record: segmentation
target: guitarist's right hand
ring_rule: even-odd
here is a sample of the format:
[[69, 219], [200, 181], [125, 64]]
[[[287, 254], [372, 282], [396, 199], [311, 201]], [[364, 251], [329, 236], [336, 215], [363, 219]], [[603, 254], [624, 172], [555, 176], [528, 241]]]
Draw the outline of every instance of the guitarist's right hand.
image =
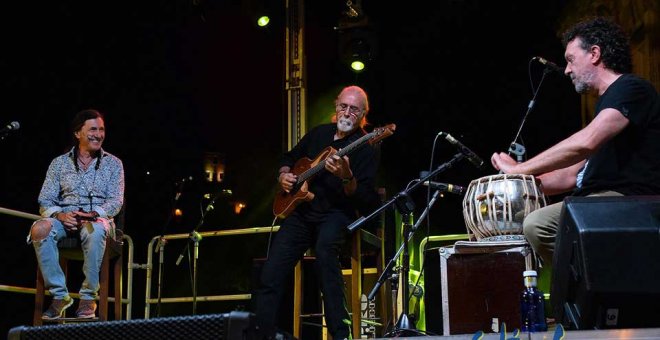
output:
[[288, 172], [283, 172], [279, 174], [278, 180], [280, 185], [282, 189], [283, 190], [288, 193], [293, 187], [296, 183], [297, 181], [297, 177], [295, 174]]

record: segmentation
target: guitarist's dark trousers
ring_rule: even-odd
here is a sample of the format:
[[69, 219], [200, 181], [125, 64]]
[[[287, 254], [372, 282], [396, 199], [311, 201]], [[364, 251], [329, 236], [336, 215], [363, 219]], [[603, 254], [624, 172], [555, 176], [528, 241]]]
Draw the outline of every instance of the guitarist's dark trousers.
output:
[[270, 335], [275, 329], [275, 323], [284, 291], [284, 281], [293, 274], [295, 265], [309, 248], [313, 247], [316, 256], [315, 267], [320, 282], [323, 295], [325, 316], [329, 331], [334, 339], [343, 339], [348, 337], [350, 330], [350, 319], [345, 303], [344, 286], [339, 257], [342, 245], [346, 239], [348, 234], [346, 228], [353, 220], [342, 211], [336, 210], [321, 214], [306, 212], [302, 205], [288, 217], [281, 222], [279, 231], [274, 235], [274, 239], [269, 256], [262, 269], [259, 288], [257, 289], [254, 304], [257, 323], [262, 331]]

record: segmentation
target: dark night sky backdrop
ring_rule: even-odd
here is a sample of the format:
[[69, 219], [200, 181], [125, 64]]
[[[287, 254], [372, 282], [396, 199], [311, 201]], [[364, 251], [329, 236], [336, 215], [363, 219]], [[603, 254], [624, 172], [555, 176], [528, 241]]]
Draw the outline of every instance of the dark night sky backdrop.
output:
[[[227, 167], [224, 186], [233, 189], [235, 199], [247, 200], [248, 208], [240, 217], [230, 215], [228, 203], [211, 214], [202, 230], [270, 225], [272, 218], [270, 211], [275, 185], [276, 162], [282, 150], [282, 120], [285, 116], [283, 76], [284, 54], [283, 3], [272, 1], [281, 12], [266, 31], [254, 27], [247, 2], [214, 0], [178, 1], [97, 2], [36, 4], [19, 2], [6, 3], [0, 15], [2, 50], [0, 64], [3, 101], [0, 124], [18, 120], [22, 128], [1, 143], [0, 206], [36, 213], [36, 200], [48, 163], [69, 144], [68, 123], [76, 111], [93, 106], [106, 114], [107, 137], [104, 147], [125, 161], [127, 188], [127, 231], [136, 243], [136, 262], [145, 263], [148, 240], [162, 232], [177, 178], [192, 175], [199, 179], [203, 152], [224, 153]], [[362, 4], [371, 24], [375, 44], [373, 61], [363, 73], [355, 76], [338, 58], [339, 33], [335, 31], [344, 1], [306, 1], [306, 34], [308, 107], [311, 120], [332, 113], [332, 100], [341, 86], [354, 83], [366, 88], [371, 100], [370, 120], [374, 126], [397, 123], [396, 133], [384, 141], [379, 183], [392, 195], [404, 189], [407, 183], [429, 167], [434, 137], [440, 131], [449, 132], [486, 160], [487, 166], [479, 171], [466, 161], [439, 175], [435, 180], [467, 186], [472, 179], [495, 173], [487, 160], [493, 152], [504, 150], [512, 140], [532, 95], [529, 76], [537, 86], [543, 67], [527, 62], [538, 54], [563, 65], [563, 49], [555, 31], [565, 2], [434, 1], [409, 3], [364, 0]], [[579, 99], [568, 79], [552, 73], [545, 80], [522, 133], [528, 152], [532, 156], [579, 128]], [[36, 263], [32, 248], [23, 243], [30, 224], [27, 220], [0, 215], [6, 254], [0, 269], [0, 283], [33, 288]], [[242, 254], [225, 245], [207, 255], [205, 294], [216, 294], [228, 274], [229, 262], [263, 256], [265, 240], [240, 239]], [[434, 207], [431, 217], [433, 234], [465, 232], [460, 197], [448, 196]], [[0, 292], [4, 315], [13, 315], [3, 327], [31, 323], [32, 296]], [[166, 233], [187, 232], [196, 224], [201, 185], [189, 186], [181, 202], [190, 213], [184, 221], [167, 226]], [[134, 318], [142, 318], [144, 272], [135, 272]], [[450, 159], [456, 150], [439, 140], [435, 150], [434, 167]], [[191, 295], [184, 280], [170, 274], [183, 295]], [[424, 190], [413, 193], [420, 214]], [[180, 246], [174, 245], [169, 250], [176, 258]]]

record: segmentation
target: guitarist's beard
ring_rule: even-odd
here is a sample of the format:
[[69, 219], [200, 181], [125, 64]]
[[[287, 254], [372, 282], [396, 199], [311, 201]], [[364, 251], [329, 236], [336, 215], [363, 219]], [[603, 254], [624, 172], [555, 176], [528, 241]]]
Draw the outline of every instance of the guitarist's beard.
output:
[[352, 132], [355, 128], [355, 124], [349, 119], [343, 117], [339, 117], [337, 121], [337, 129], [342, 132], [347, 133]]

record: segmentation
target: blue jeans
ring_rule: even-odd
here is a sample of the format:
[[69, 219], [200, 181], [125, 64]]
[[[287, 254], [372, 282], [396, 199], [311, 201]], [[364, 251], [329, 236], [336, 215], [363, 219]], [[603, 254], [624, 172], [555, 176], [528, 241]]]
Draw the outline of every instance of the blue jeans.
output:
[[[106, 238], [111, 229], [111, 224], [107, 219], [99, 218], [96, 222], [83, 224], [76, 235], [80, 238], [84, 259], [82, 271], [85, 275], [85, 279], [80, 289], [79, 293], [82, 300], [94, 300], [98, 298], [99, 282], [99, 274], [106, 244]], [[59, 250], [57, 244], [60, 239], [67, 237], [67, 233], [62, 223], [54, 218], [46, 218], [38, 221], [48, 221], [51, 225], [51, 230], [48, 236], [42, 241], [32, 241], [28, 234], [27, 242], [33, 244], [40, 269], [44, 279], [45, 286], [55, 299], [62, 299], [68, 296], [65, 276], [59, 264]]]

